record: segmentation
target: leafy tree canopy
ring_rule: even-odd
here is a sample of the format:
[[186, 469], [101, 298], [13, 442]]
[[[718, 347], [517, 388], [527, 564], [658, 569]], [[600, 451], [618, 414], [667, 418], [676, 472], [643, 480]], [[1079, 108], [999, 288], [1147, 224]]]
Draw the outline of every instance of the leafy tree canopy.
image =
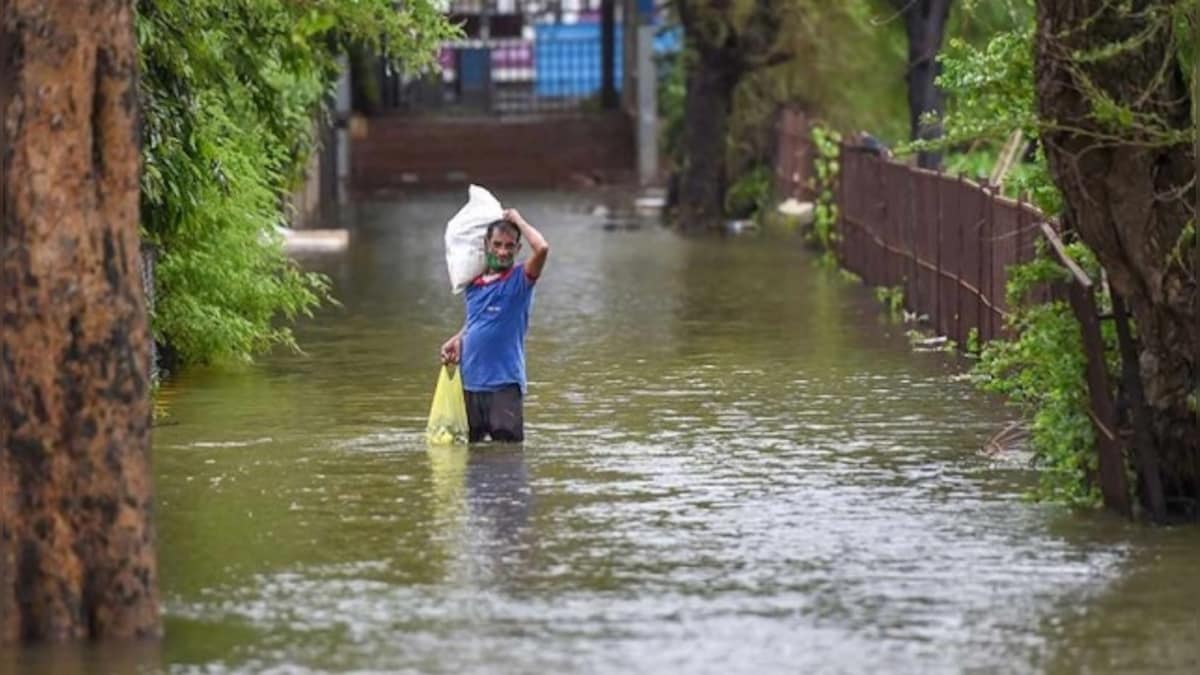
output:
[[138, 0], [136, 29], [141, 60], [144, 156], [142, 219], [144, 239], [157, 250], [156, 303], [152, 325], [157, 340], [167, 343], [183, 362], [241, 361], [278, 344], [296, 346], [287, 322], [329, 298], [327, 279], [301, 271], [287, 260], [275, 229], [285, 218], [286, 198], [315, 147], [313, 128], [323, 113], [338, 72], [337, 55], [352, 47], [365, 48], [395, 60], [402, 68], [419, 69], [430, 64], [438, 42], [454, 32], [430, 0], [412, 0], [397, 7], [388, 0]]

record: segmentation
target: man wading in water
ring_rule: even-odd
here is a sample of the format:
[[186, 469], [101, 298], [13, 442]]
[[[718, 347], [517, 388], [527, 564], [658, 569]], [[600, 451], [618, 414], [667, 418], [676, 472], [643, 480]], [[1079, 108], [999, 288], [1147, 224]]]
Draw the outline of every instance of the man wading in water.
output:
[[[487, 260], [485, 272], [468, 285], [465, 291], [466, 319], [462, 329], [441, 346], [442, 363], [461, 363], [470, 441], [479, 442], [487, 436], [496, 441], [519, 442], [523, 440], [523, 397], [527, 389], [525, 366], [524, 341], [532, 308], [535, 284], [546, 262], [550, 247], [543, 236], [514, 209], [506, 209], [502, 218], [489, 225], [483, 241]], [[523, 237], [534, 251], [524, 264], [514, 265]]]

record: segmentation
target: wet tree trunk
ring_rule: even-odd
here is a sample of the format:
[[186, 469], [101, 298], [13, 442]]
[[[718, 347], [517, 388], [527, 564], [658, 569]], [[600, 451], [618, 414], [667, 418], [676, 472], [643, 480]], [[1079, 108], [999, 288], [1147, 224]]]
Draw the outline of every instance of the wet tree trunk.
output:
[[[942, 129], [940, 122], [923, 125], [921, 117], [930, 112], [939, 119], [943, 108], [943, 94], [934, 81], [941, 71], [937, 58], [942, 42], [952, 0], [892, 0], [892, 4], [904, 15], [908, 45], [908, 60], [906, 76], [910, 121], [910, 137], [914, 140], [929, 140], [941, 137]], [[941, 160], [941, 152], [924, 151], [918, 154], [918, 165], [924, 168], [938, 168]]]
[[149, 460], [148, 331], [138, 263], [139, 174], [135, 43], [130, 0], [0, 0], [0, 117], [2, 121], [0, 253], [0, 642], [158, 635], [160, 631]]
[[[1107, 0], [1040, 0], [1037, 13], [1036, 82], [1039, 113], [1044, 121], [1058, 123], [1041, 135], [1052, 173], [1066, 200], [1066, 217], [1086, 244], [1095, 251], [1113, 287], [1127, 302], [1135, 319], [1139, 369], [1149, 414], [1150, 461], [1161, 473], [1161, 483], [1170, 517], [1200, 517], [1200, 430], [1193, 401], [1200, 378], [1200, 295], [1195, 274], [1198, 253], [1195, 244], [1182, 238], [1195, 199], [1193, 145], [1183, 140], [1167, 147], [1130, 125], [1120, 131], [1121, 139], [1113, 140], [1112, 129], [1093, 118], [1090, 99], [1081, 93], [1092, 84], [1117, 103], [1154, 117], [1166, 129], [1189, 130], [1191, 101], [1180, 66], [1163, 29], [1143, 41], [1130, 41], [1147, 27], [1147, 8], [1164, 8], [1165, 2], [1137, 2], [1131, 11]], [[1080, 60], [1071, 52], [1126, 42], [1131, 46], [1110, 57], [1096, 61]]]
[[726, 142], [734, 90], [741, 78], [740, 68], [736, 64], [726, 61], [721, 51], [701, 52], [688, 69], [684, 110], [685, 122], [682, 140], [686, 148], [686, 163], [680, 177], [678, 219], [680, 227], [688, 232], [719, 228], [724, 212], [724, 198], [726, 187]]
[[750, 14], [741, 21], [734, 20], [738, 8], [732, 0], [676, 0], [676, 8], [683, 26], [688, 49], [682, 142], [684, 146], [684, 166], [680, 167], [677, 216], [680, 227], [688, 232], [719, 228], [724, 214], [724, 199], [727, 181], [726, 144], [735, 90], [746, 75], [757, 69], [771, 66], [788, 59], [791, 55], [777, 50], [776, 43], [785, 10], [790, 3], [786, 0], [754, 0]]

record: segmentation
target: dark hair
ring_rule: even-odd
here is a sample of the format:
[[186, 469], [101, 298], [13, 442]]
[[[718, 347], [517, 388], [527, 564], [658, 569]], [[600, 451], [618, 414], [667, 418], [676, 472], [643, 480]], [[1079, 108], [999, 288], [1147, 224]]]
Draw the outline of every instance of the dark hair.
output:
[[490, 241], [492, 235], [495, 229], [499, 229], [508, 233], [514, 236], [515, 240], [519, 243], [521, 239], [521, 233], [518, 227], [508, 220], [503, 219], [499, 219], [488, 224], [485, 236], [485, 241]]

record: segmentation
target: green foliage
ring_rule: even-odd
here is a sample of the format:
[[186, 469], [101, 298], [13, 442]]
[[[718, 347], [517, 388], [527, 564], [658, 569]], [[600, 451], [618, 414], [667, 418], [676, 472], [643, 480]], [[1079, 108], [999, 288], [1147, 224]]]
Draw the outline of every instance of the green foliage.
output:
[[676, 54], [664, 57], [659, 60], [658, 69], [666, 74], [660, 78], [657, 90], [657, 108], [661, 120], [659, 142], [660, 153], [675, 170], [681, 167], [685, 156], [682, 141], [684, 125], [684, 108], [686, 93], [686, 74], [687, 60], [694, 57], [693, 53], [685, 49]]
[[770, 167], [765, 164], [759, 164], [740, 176], [726, 191], [725, 200], [725, 209], [727, 214], [736, 218], [756, 218], [769, 204], [771, 197], [773, 175]]
[[[1103, 143], [1136, 142], [1140, 144], [1168, 147], [1191, 142], [1196, 131], [1196, 118], [1190, 124], [1181, 126], [1178, 120], [1162, 116], [1160, 103], [1148, 95], [1155, 83], [1148, 81], [1145, 95], [1135, 97], [1135, 103], [1128, 105], [1114, 100], [1104, 83], [1091, 78], [1081, 66], [1088, 64], [1103, 64], [1107, 68], [1121, 68], [1123, 61], [1137, 61], [1147, 57], [1146, 43], [1167, 36], [1170, 47], [1165, 61], [1161, 65], [1154, 81], [1177, 75], [1189, 82], [1193, 98], [1199, 91], [1200, 66], [1195, 60], [1200, 40], [1200, 0], [1179, 0], [1169, 3], [1157, 3], [1135, 9], [1126, 3], [1105, 7], [1099, 20], [1124, 21], [1137, 28], [1137, 32], [1123, 40], [1073, 50], [1067, 63], [1077, 84], [1085, 93], [1091, 108], [1091, 117], [1100, 131], [1071, 130], [1077, 133], [1088, 133]], [[1054, 121], [1047, 121], [1047, 126], [1055, 126]], [[1192, 65], [1190, 73], [1185, 70], [1187, 65]]]
[[1018, 24], [994, 35], [981, 47], [959, 38], [949, 39], [939, 59], [943, 69], [937, 83], [947, 92], [947, 104], [943, 119], [945, 138], [933, 143], [941, 147], [950, 147], [964, 142], [991, 141], [999, 146], [1013, 130], [1021, 130], [1029, 137], [1036, 137], [1038, 125], [1034, 103], [1033, 70], [1033, 46], [1034, 25], [1030, 22]]
[[[732, 184], [761, 163], [771, 161], [776, 139], [774, 124], [780, 105], [796, 105], [815, 117], [836, 121], [836, 129], [845, 132], [867, 129], [889, 144], [908, 136], [905, 77], [907, 46], [904, 21], [892, 3], [879, 0], [854, 0], [840, 4], [813, 0], [774, 1], [775, 15], [781, 27], [773, 45], [764, 51], [783, 58], [768, 61], [772, 65], [752, 68], [735, 91], [727, 141], [726, 173]], [[947, 33], [965, 46], [985, 43], [994, 33], [1015, 23], [1014, 16], [1032, 16], [1032, 0], [1004, 0], [1000, 2], [966, 2], [966, 12], [955, 3]], [[664, 123], [664, 151], [676, 168], [681, 166], [686, 149], [679, 146], [685, 84], [680, 61], [676, 61], [668, 76], [661, 80], [659, 101]], [[710, 12], [710, 20], [704, 23], [705, 38], [713, 42], [738, 32], [744, 44], [758, 44], [745, 22], [755, 4], [749, 0], [736, 0]], [[683, 2], [697, 12], [705, 3]], [[684, 59], [696, 57], [685, 51]]]
[[[968, 334], [966, 350], [979, 357], [972, 371], [973, 379], [982, 389], [1003, 395], [1031, 420], [1031, 446], [1035, 464], [1040, 470], [1037, 497], [1081, 505], [1097, 505], [1099, 493], [1089, 479], [1095, 468], [1094, 436], [1087, 410], [1085, 362], [1078, 323], [1067, 305], [1061, 302], [1030, 304], [1025, 298], [1029, 291], [1044, 282], [1062, 278], [1066, 271], [1043, 254], [1034, 262], [1008, 269], [1009, 325], [1016, 338], [981, 344], [977, 331]], [[940, 56], [943, 72], [938, 82], [946, 92], [948, 103], [944, 118], [945, 138], [929, 143], [913, 143], [906, 149], [947, 149], [946, 168], [949, 173], [961, 173], [985, 183], [1009, 134], [1018, 129], [1028, 138], [1036, 138], [1040, 128], [1034, 103], [1032, 0], [1012, 0], [1009, 23], [979, 46], [953, 37]], [[1027, 193], [1044, 213], [1054, 217], [1061, 208], [1061, 196], [1048, 175], [1044, 154], [1039, 152], [1035, 162], [1016, 162], [1003, 186], [1009, 197]]]
[[985, 390], [1003, 394], [1031, 419], [1031, 443], [1035, 464], [1040, 470], [1039, 498], [1090, 506], [1098, 504], [1098, 493], [1088, 478], [1096, 469], [1093, 431], [1087, 413], [1087, 392], [1083, 375], [1085, 366], [1078, 324], [1065, 303], [1056, 302], [1026, 308], [1012, 321], [1021, 336], [1011, 341], [997, 340], [985, 345], [973, 373], [978, 384]]
[[[938, 58], [943, 68], [937, 83], [946, 92], [947, 103], [943, 118], [944, 136], [939, 140], [907, 143], [898, 148], [897, 152], [913, 152], [925, 149], [946, 151], [945, 168], [948, 173], [963, 173], [983, 183], [990, 174], [1004, 143], [1013, 131], [1021, 131], [1026, 139], [1036, 139], [1041, 128], [1035, 107], [1033, 66], [1034, 0], [1008, 0], [1002, 3], [982, 3], [977, 0], [963, 3], [962, 13], [966, 17], [983, 14], [991, 32], [982, 38], [950, 37]], [[1044, 155], [1039, 149], [1034, 162], [1017, 161], [1004, 182], [1004, 192], [1013, 198], [1025, 193], [1044, 213], [1052, 217], [1061, 210], [1061, 195], [1050, 178]]]
[[[977, 1], [964, 3], [964, 12], [996, 14], [996, 4], [1006, 8], [1008, 17], [981, 47], [959, 38], [951, 38], [938, 58], [944, 70], [938, 82], [948, 94], [944, 139], [930, 144], [912, 144], [906, 151], [929, 147], [948, 148], [986, 140], [998, 146], [1011, 131], [1020, 129], [1029, 137], [1036, 137], [1041, 130], [1057, 126], [1054, 120], [1039, 120], [1034, 104], [1033, 40], [1035, 31], [1034, 0], [1009, 0], [1003, 3], [984, 3]], [[1095, 45], [1085, 50], [1075, 49], [1066, 63], [1089, 101], [1092, 117], [1104, 132], [1095, 135], [1099, 142], [1114, 142], [1127, 139], [1164, 146], [1190, 142], [1193, 133], [1151, 113], [1155, 103], [1144, 96], [1137, 103], [1145, 109], [1135, 109], [1114, 100], [1104, 86], [1086, 75], [1080, 65], [1136, 56], [1133, 52], [1162, 32], [1169, 33], [1178, 64], [1191, 64], [1200, 42], [1200, 0], [1184, 0], [1135, 10], [1125, 2], [1104, 7], [1104, 12], [1123, 12], [1140, 30], [1126, 40]], [[1167, 61], [1160, 76], [1167, 76], [1176, 65]]]
[[[1082, 504], [1097, 504], [1097, 492], [1089, 480], [1095, 456], [1086, 390], [1084, 356], [1078, 323], [1063, 302], [1029, 306], [1018, 298], [1037, 283], [1066, 274], [1062, 268], [1044, 257], [1032, 263], [1010, 269], [1011, 323], [1017, 339], [984, 345], [975, 377], [986, 389], [1005, 394], [1034, 421], [1031, 440], [1037, 464], [1043, 469], [1040, 496]], [[913, 144], [912, 148], [970, 149], [948, 159], [949, 169], [986, 177], [1006, 136], [1019, 129], [1029, 138], [1058, 125], [1057, 121], [1038, 119], [1034, 105], [1033, 41], [1034, 37], [1033, 0], [1009, 0], [1011, 23], [980, 47], [952, 39], [940, 58], [944, 70], [940, 81], [950, 101], [945, 119], [946, 137], [934, 144]], [[1195, 121], [1184, 131], [1153, 113], [1155, 103], [1142, 96], [1135, 108], [1115, 100], [1101, 84], [1088, 77], [1082, 66], [1107, 61], [1117, 67], [1148, 39], [1169, 30], [1178, 64], [1192, 63], [1200, 43], [1200, 0], [1186, 0], [1136, 9], [1123, 2], [1105, 6], [1104, 12], [1125, 12], [1139, 29], [1127, 40], [1093, 45], [1074, 51], [1066, 64], [1088, 101], [1097, 131], [1071, 130], [1092, 135], [1098, 145], [1125, 143], [1167, 146], [1191, 141], [1197, 133]], [[1061, 195], [1050, 180], [1043, 154], [1035, 162], [1017, 164], [1004, 187], [1009, 194], [1028, 193], [1043, 212], [1055, 217], [1062, 209]], [[1081, 244], [1073, 244], [1070, 253], [1095, 279], [1101, 276], [1093, 256]], [[1117, 362], [1112, 326], [1103, 324], [1109, 370], [1115, 370]], [[1190, 73], [1193, 94], [1198, 93], [1200, 67]], [[1177, 65], [1168, 59], [1160, 72], [1167, 77]], [[977, 11], [983, 4], [971, 2], [966, 11]], [[1108, 297], [1097, 298], [1104, 312]]]
[[973, 181], [981, 183], [986, 182], [998, 157], [998, 152], [990, 147], [963, 152], [955, 152], [947, 153], [943, 158], [943, 170], [949, 175], [961, 175]]
[[1186, 266], [1186, 258], [1189, 251], [1195, 251], [1200, 250], [1200, 232], [1197, 227], [1197, 223], [1200, 216], [1194, 216], [1186, 225], [1182, 230], [1173, 247], [1171, 255], [1175, 265]]
[[814, 219], [810, 237], [824, 251], [833, 251], [836, 243], [836, 225], [838, 216], [836, 191], [840, 174], [839, 151], [842, 138], [840, 132], [819, 124], [812, 127], [811, 136], [815, 153], [813, 165], [814, 172], [812, 189], [816, 196], [814, 207]]
[[[839, 277], [847, 283], [858, 284], [862, 283], [862, 278], [853, 272], [845, 268], [839, 268]], [[818, 259], [823, 264], [827, 264], [823, 262], [833, 259], [827, 254]]]
[[[973, 379], [982, 389], [1003, 395], [1031, 419], [1031, 446], [1035, 464], [1041, 470], [1038, 497], [1083, 506], [1099, 505], [1099, 494], [1090, 477], [1097, 471], [1094, 432], [1087, 411], [1089, 406], [1085, 375], [1086, 362], [1078, 323], [1065, 301], [1031, 304], [1025, 299], [1029, 292], [1041, 284], [1067, 280], [1067, 270], [1042, 252], [1035, 261], [1011, 268], [1007, 291], [1010, 307], [1014, 308], [1007, 323], [1017, 336], [1014, 340], [993, 340], [982, 347], [980, 358], [972, 372]], [[1093, 273], [1099, 272], [1094, 259], [1081, 245], [1071, 247], [1072, 257]], [[1110, 332], [1105, 334], [1111, 354], [1116, 352], [1115, 338]]]
[[[1062, 207], [1062, 196], [1049, 175], [1048, 168], [1044, 154], [1039, 146], [1033, 162], [1017, 161], [1011, 168], [1003, 184], [1002, 193], [1011, 198], [1025, 197], [1043, 213], [1053, 215], [1059, 213]], [[981, 142], [970, 152], [953, 152], [944, 156], [944, 171], [951, 175], [961, 174], [981, 184], [986, 183], [997, 160], [999, 152], [995, 147]]]
[[903, 286], [885, 287], [881, 286], [874, 289], [876, 299], [884, 305], [888, 310], [890, 315], [897, 316], [901, 314], [905, 304], [904, 290]]
[[[867, 129], [891, 145], [908, 136], [905, 76], [907, 41], [903, 19], [892, 3], [874, 0], [828, 3], [803, 0], [782, 14], [783, 25], [777, 49], [792, 56], [780, 64], [752, 72], [737, 90], [731, 118], [728, 165], [733, 178], [768, 158], [776, 140], [772, 123], [780, 104], [798, 105], [814, 117], [836, 121], [836, 129], [845, 132]], [[1016, 26], [1032, 26], [1033, 0], [1002, 0], [995, 2], [968, 1], [953, 4], [946, 41], [965, 55], [978, 53], [972, 73], [949, 74], [964, 80], [995, 80], [991, 86], [1023, 100], [1016, 110], [1025, 117], [1032, 115], [1032, 94], [1031, 51], [1021, 54], [1017, 63], [1011, 60], [1020, 43], [1014, 36], [1005, 44], [990, 45], [994, 35], [1013, 31]], [[1014, 127], [1011, 121], [1013, 107], [1009, 106], [1003, 116], [976, 114], [970, 97], [963, 96], [964, 114], [976, 124], [988, 121], [1001, 130], [994, 133], [998, 145]], [[816, 217], [829, 224], [835, 215], [828, 211]], [[828, 238], [818, 228], [813, 229], [816, 239]], [[959, 138], [976, 138], [965, 130]], [[1032, 31], [1022, 34], [1028, 44]], [[918, 146], [906, 145], [906, 149], [916, 151]], [[999, 101], [991, 108], [1005, 108]]]
[[139, 0], [136, 26], [142, 70], [144, 169], [142, 184], [142, 225], [145, 240], [158, 251], [154, 337], [169, 344], [185, 362], [244, 360], [277, 344], [296, 346], [286, 323], [329, 299], [327, 280], [301, 271], [285, 257], [275, 227], [287, 218], [282, 206], [315, 146], [313, 128], [337, 75], [336, 55], [353, 44], [381, 52], [412, 68], [429, 63], [436, 43], [451, 31], [429, 1], [407, 2], [399, 12], [387, 0], [290, 2], [286, 0]]
[[1200, 0], [1192, 0], [1178, 4], [1173, 7], [1175, 14], [1172, 26], [1172, 42], [1179, 56], [1180, 64], [1191, 65], [1190, 72], [1184, 72], [1183, 76], [1189, 81], [1192, 101], [1192, 129], [1194, 133], [1194, 151], [1200, 156]]
[[[691, 20], [696, 37], [708, 44], [720, 43], [731, 35], [737, 35], [736, 44], [746, 46], [738, 56], [746, 58], [746, 70], [733, 94], [726, 144], [724, 176], [732, 186], [757, 167], [774, 159], [777, 113], [782, 105], [796, 105], [815, 115], [836, 121], [844, 129], [870, 128], [883, 138], [895, 138], [907, 130], [904, 73], [906, 45], [903, 22], [881, 20], [890, 11], [869, 0], [835, 3], [812, 0], [769, 0], [763, 4], [745, 0], [717, 4], [690, 1], [671, 4], [673, 9], [685, 8], [698, 15]], [[659, 80], [659, 111], [663, 122], [661, 148], [673, 171], [685, 166], [687, 150], [681, 144], [686, 86], [685, 65], [697, 57], [691, 39], [681, 55], [663, 64], [665, 76]], [[768, 6], [769, 22], [754, 19], [758, 9]]]
[[790, 57], [772, 66], [751, 70], [736, 91], [731, 115], [727, 162], [734, 177], [758, 163], [771, 160], [776, 139], [774, 124], [780, 105], [794, 105], [819, 118], [836, 121], [839, 130], [872, 129], [880, 138], [897, 139], [907, 133], [906, 92], [903, 75], [907, 44], [902, 22], [884, 20], [894, 12], [871, 0], [834, 3], [805, 0], [791, 3], [781, 15], [782, 26], [774, 53]]
[[982, 345], [980, 339], [979, 332], [977, 327], [971, 327], [968, 332], [965, 347], [966, 355], [978, 358], [982, 350]]

